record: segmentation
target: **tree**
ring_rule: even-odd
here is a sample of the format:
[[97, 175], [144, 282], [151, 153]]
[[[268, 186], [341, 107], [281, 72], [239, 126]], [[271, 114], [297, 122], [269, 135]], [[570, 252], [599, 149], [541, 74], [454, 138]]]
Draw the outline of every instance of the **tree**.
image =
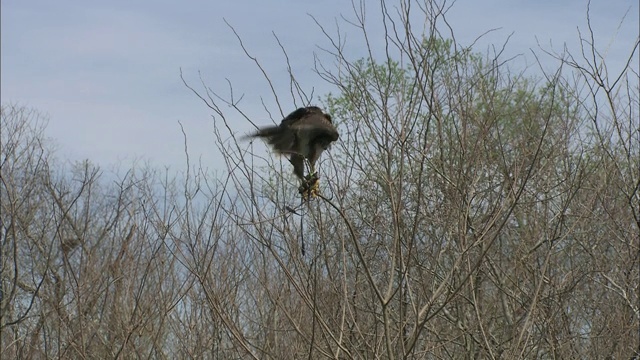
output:
[[[637, 212], [638, 151], [629, 143], [638, 136], [633, 116], [624, 116], [626, 126], [611, 125], [608, 134], [622, 133], [620, 143], [598, 134], [609, 119], [590, 120], [589, 112], [598, 107], [578, 90], [585, 80], [573, 77], [570, 68], [597, 69], [602, 65], [578, 66], [561, 56], [558, 71], [535, 78], [514, 72], [499, 51], [486, 58], [442, 35], [441, 27], [446, 26], [444, 5], [433, 1], [417, 10], [427, 24], [426, 36], [414, 34], [407, 22], [414, 15], [408, 2], [402, 2], [394, 16], [381, 4], [385, 24], [404, 24], [387, 31], [383, 54], [353, 61], [342, 52], [341, 36], [328, 37], [333, 48], [326, 50], [339, 68], [315, 67], [321, 77], [335, 86], [338, 94], [325, 97], [325, 105], [339, 122], [341, 138], [323, 169], [326, 196], [308, 207], [303, 227], [297, 227], [283, 207], [293, 201], [284, 189], [288, 181], [272, 159], [266, 160], [268, 179], [255, 178], [251, 148], [219, 143], [239, 192], [253, 200], [230, 215], [246, 220], [247, 234], [277, 263], [272, 271], [293, 287], [302, 304], [282, 306], [284, 325], [308, 353], [327, 356], [405, 358], [438, 357], [580, 357], [627, 356], [637, 351], [637, 288], [630, 283], [638, 269]], [[214, 112], [219, 129], [233, 129], [223, 105], [245, 114], [233, 97], [226, 98], [208, 87], [199, 95]], [[620, 166], [628, 181], [615, 191], [601, 180], [610, 178], [607, 166]], [[617, 226], [605, 224], [613, 217], [594, 208], [593, 195], [603, 194], [608, 209], [616, 209]], [[632, 108], [638, 97], [627, 81], [627, 98], [614, 107]], [[311, 260], [300, 260], [300, 237], [312, 245]], [[622, 259], [628, 278], [603, 281], [618, 272], [615, 259]], [[367, 37], [364, 13], [356, 13], [354, 24]], [[610, 327], [606, 319], [615, 316], [626, 326]], [[601, 342], [598, 333], [623, 340]], [[270, 298], [282, 303], [283, 294], [270, 292]], [[626, 163], [612, 156], [613, 151], [626, 155]], [[621, 78], [635, 73], [629, 65]], [[597, 248], [606, 248], [605, 255], [593, 251]]]
[[[44, 118], [34, 111], [14, 105], [2, 105], [0, 221], [0, 351], [13, 357], [292, 358], [627, 358], [639, 355], [640, 197], [640, 132], [636, 42], [632, 45], [629, 61], [619, 74], [610, 75], [592, 39], [582, 42], [594, 57], [577, 58], [568, 53], [539, 52], [558, 61], [558, 71], [531, 76], [514, 70], [499, 50], [484, 56], [457, 42], [446, 21], [446, 3], [401, 1], [393, 11], [380, 1], [386, 31], [383, 51], [370, 45], [364, 58], [353, 59], [344, 54], [341, 33], [334, 35], [318, 24], [330, 43], [315, 65], [318, 76], [334, 86], [334, 92], [313, 99], [289, 67], [290, 102], [296, 106], [319, 102], [337, 122], [341, 137], [320, 163], [322, 197], [302, 203], [289, 164], [252, 143], [239, 141], [238, 119], [251, 120], [231, 86], [229, 96], [214, 91], [216, 84], [198, 89], [184, 82], [213, 112], [216, 143], [229, 171], [222, 174], [208, 173], [191, 160], [185, 136], [185, 169], [179, 174], [138, 166], [111, 174], [86, 161], [64, 166], [55, 158], [51, 142], [44, 138]], [[368, 39], [364, 7], [355, 7], [353, 24]], [[265, 105], [274, 120], [291, 110], [274, 89], [277, 110]], [[269, 73], [240, 40], [240, 46], [273, 86]], [[424, 34], [411, 29], [415, 18], [427, 25]]]

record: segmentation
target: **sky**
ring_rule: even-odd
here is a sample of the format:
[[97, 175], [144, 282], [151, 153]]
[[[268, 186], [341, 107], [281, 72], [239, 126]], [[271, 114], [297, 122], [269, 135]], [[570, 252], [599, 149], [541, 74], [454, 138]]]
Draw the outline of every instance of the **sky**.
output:
[[[274, 114], [278, 109], [259, 70], [243, 52], [235, 36], [224, 20], [234, 27], [251, 53], [264, 65], [283, 100], [282, 106], [293, 111], [295, 106], [287, 95], [289, 80], [282, 52], [273, 34], [277, 35], [290, 56], [292, 68], [305, 89], [320, 96], [336, 90], [314, 73], [314, 55], [331, 45], [309, 14], [334, 33], [337, 25], [347, 36], [348, 55], [355, 60], [366, 55], [366, 50], [356, 30], [343, 21], [354, 17], [350, 0], [196, 1], [87, 1], [1, 0], [0, 96], [3, 104], [12, 103], [36, 109], [49, 119], [46, 133], [57, 145], [57, 157], [72, 161], [88, 159], [102, 168], [143, 161], [158, 167], [180, 168], [185, 165], [184, 143], [180, 122], [187, 135], [190, 158], [200, 158], [205, 168], [224, 170], [223, 162], [215, 145], [213, 113], [181, 82], [180, 70], [191, 85], [200, 86], [200, 75], [208, 87], [223, 93], [227, 90], [226, 78], [233, 83], [235, 95], [244, 94], [243, 105], [254, 122], [267, 124], [271, 121], [261, 105], [263, 101]], [[560, 50], [565, 43], [574, 52], [578, 52], [578, 29], [586, 30], [587, 0], [457, 0], [446, 14], [458, 42], [466, 46], [488, 30], [496, 29], [476, 44], [476, 51], [484, 52], [492, 43], [500, 47], [509, 36], [505, 56], [524, 54], [515, 65], [523, 67], [535, 63], [530, 49], [538, 50], [538, 44]], [[639, 0], [591, 0], [591, 18], [597, 41], [614, 67], [625, 61], [639, 34]], [[373, 47], [381, 48], [379, 12], [377, 1], [367, 3], [367, 23]], [[239, 116], [233, 131], [248, 132], [252, 126]], [[553, 66], [553, 62], [547, 58], [544, 63]]]

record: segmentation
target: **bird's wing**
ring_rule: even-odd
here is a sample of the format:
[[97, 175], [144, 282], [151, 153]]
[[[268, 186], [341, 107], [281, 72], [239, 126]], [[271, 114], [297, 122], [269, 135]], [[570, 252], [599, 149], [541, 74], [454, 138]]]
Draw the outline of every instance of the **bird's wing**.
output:
[[314, 139], [318, 137], [326, 137], [334, 141], [338, 139], [338, 132], [334, 125], [322, 114], [313, 113], [296, 121], [295, 123], [291, 124], [291, 129], [297, 133], [309, 139]]
[[296, 152], [295, 146], [296, 140], [296, 136], [290, 127], [278, 126], [269, 126], [258, 129], [255, 133], [246, 136], [249, 137], [259, 137], [264, 139], [277, 153], [289, 153]]
[[280, 126], [287, 127], [291, 126], [309, 114], [309, 112], [307, 108], [298, 108], [298, 109], [287, 115], [282, 121]]

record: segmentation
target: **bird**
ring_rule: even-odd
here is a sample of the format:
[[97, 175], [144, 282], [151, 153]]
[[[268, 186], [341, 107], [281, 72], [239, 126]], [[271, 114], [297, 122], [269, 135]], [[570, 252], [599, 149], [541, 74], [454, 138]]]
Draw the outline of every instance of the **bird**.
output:
[[[287, 156], [293, 167], [293, 173], [303, 182], [299, 190], [303, 197], [310, 197], [318, 194], [318, 177], [315, 166], [322, 153], [330, 147], [331, 143], [338, 140], [339, 134], [329, 114], [324, 113], [322, 109], [316, 106], [309, 106], [296, 109], [284, 118], [279, 125], [262, 127], [248, 136], [252, 138], [262, 138], [272, 147], [275, 152]], [[304, 175], [304, 161], [308, 161], [310, 170], [308, 176]]]

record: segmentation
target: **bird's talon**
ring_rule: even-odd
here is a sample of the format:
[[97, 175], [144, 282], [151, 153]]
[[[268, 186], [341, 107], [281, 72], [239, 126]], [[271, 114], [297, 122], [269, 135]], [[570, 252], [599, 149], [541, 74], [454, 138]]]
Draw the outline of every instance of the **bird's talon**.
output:
[[304, 200], [308, 200], [318, 196], [319, 194], [319, 179], [317, 172], [312, 174], [305, 176], [305, 180], [302, 185], [298, 189], [299, 193], [301, 194]]

